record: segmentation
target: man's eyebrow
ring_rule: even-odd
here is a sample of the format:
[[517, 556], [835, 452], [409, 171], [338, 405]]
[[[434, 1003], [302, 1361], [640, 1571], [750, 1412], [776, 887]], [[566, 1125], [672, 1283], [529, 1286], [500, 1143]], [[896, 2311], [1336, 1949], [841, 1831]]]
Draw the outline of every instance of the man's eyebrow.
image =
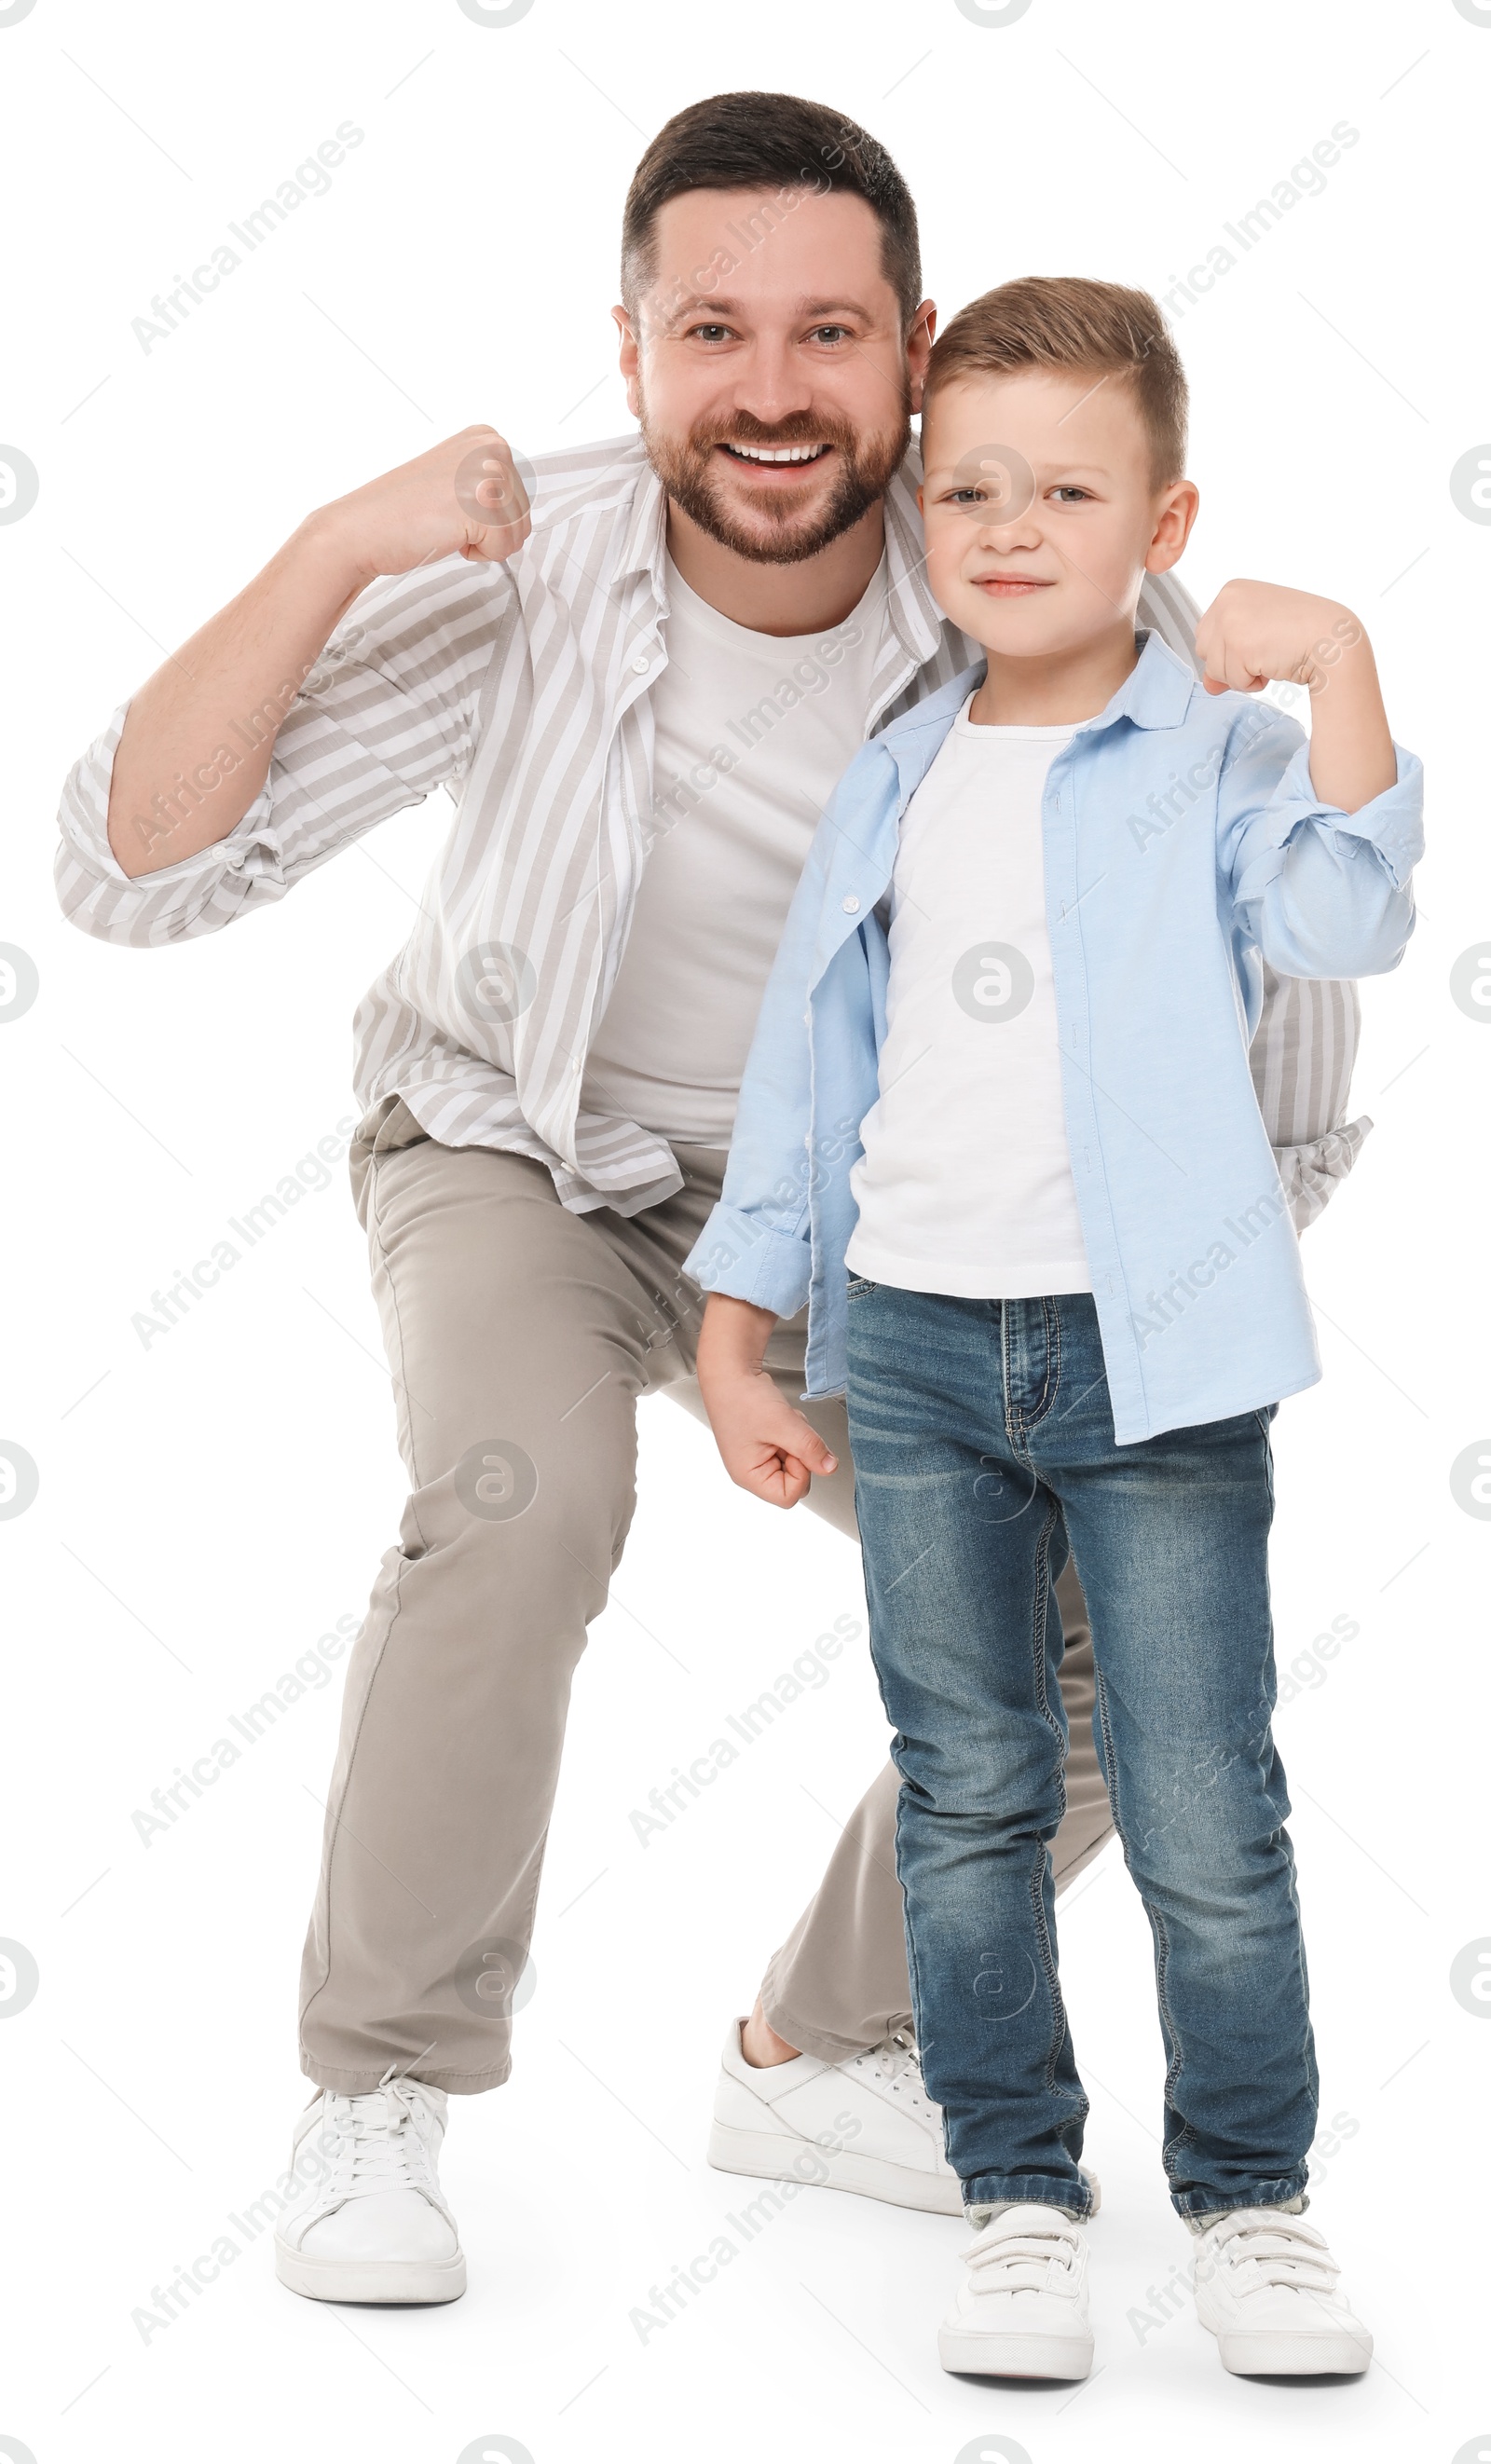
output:
[[[750, 313], [749, 303], [724, 296], [697, 294], [690, 296], [680, 302], [674, 313], [673, 321], [706, 312], [722, 317], [729, 317]], [[792, 313], [797, 317], [825, 319], [830, 316], [853, 315], [866, 322], [872, 321], [870, 312], [862, 302], [844, 300], [805, 300], [799, 303]]]

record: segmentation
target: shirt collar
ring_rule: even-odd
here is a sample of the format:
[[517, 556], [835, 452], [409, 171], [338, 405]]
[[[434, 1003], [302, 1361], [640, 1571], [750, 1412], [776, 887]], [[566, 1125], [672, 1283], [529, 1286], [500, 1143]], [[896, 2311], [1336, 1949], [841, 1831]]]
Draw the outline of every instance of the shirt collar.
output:
[[1148, 730], [1175, 728], [1184, 722], [1194, 693], [1200, 689], [1193, 667], [1180, 659], [1156, 631], [1140, 631], [1136, 636], [1140, 654], [1135, 666], [1101, 714], [1076, 732], [1093, 732], [1127, 717], [1134, 725]]
[[[1125, 717], [1144, 729], [1169, 729], [1183, 723], [1194, 693], [1200, 689], [1193, 670], [1152, 630], [1136, 634], [1141, 652], [1134, 668], [1102, 712], [1074, 729], [1074, 735], [1092, 734]], [[880, 741], [895, 755], [924, 732], [944, 735], [971, 692], [980, 686], [988, 670], [981, 660], [922, 701], [887, 730]]]
[[644, 456], [640, 464], [630, 508], [618, 533], [613, 566], [613, 582], [618, 582], [634, 573], [645, 572], [652, 584], [653, 594], [660, 606], [666, 605], [666, 493], [651, 463]]

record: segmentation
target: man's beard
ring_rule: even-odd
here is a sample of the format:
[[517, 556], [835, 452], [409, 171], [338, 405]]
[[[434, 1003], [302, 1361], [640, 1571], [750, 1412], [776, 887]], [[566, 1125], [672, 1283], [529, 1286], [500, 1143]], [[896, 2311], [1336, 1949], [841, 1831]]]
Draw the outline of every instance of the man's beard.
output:
[[[684, 441], [658, 433], [648, 423], [645, 400], [639, 412], [643, 438], [650, 461], [669, 495], [705, 533], [728, 549], [752, 561], [789, 565], [814, 557], [855, 524], [884, 495], [910, 443], [910, 386], [903, 380], [899, 423], [893, 430], [866, 437], [838, 418], [800, 413], [770, 427], [740, 411], [723, 428], [716, 422], [700, 423]], [[826, 504], [812, 514], [804, 514], [800, 490], [764, 500], [755, 522], [742, 521], [721, 496], [714, 448], [725, 443], [777, 450], [790, 445], [827, 443], [838, 449], [839, 472]]]

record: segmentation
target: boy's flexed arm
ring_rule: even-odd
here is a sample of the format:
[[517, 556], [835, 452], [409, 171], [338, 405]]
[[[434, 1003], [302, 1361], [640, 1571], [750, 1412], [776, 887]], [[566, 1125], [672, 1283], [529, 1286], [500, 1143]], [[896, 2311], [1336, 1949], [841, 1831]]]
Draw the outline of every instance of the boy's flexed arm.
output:
[[1271, 680], [1304, 684], [1312, 694], [1310, 773], [1320, 800], [1350, 815], [1396, 783], [1397, 762], [1370, 644], [1358, 619], [1341, 604], [1287, 587], [1244, 580], [1228, 582], [1197, 624], [1195, 642], [1207, 692], [1261, 692]]
[[[1414, 923], [1411, 871], [1421, 851], [1421, 764], [1392, 738], [1370, 642], [1359, 620], [1341, 604], [1278, 585], [1237, 580], [1226, 585], [1197, 626], [1196, 645], [1208, 692], [1260, 693], [1270, 680], [1305, 683], [1311, 694], [1311, 737], [1305, 744], [1288, 720], [1261, 709], [1232, 732], [1219, 795], [1220, 851], [1236, 900], [1264, 958], [1283, 976], [1345, 977], [1385, 972], [1397, 963]], [[1281, 757], [1295, 745], [1281, 777]]]

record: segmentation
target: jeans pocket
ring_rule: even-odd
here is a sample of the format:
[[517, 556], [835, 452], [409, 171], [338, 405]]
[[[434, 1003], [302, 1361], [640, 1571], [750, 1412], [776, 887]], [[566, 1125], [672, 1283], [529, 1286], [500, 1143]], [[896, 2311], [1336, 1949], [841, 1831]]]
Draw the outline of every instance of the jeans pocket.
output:
[[853, 1300], [873, 1293], [878, 1287], [877, 1284], [871, 1280], [850, 1274], [846, 1284], [846, 1300]]

